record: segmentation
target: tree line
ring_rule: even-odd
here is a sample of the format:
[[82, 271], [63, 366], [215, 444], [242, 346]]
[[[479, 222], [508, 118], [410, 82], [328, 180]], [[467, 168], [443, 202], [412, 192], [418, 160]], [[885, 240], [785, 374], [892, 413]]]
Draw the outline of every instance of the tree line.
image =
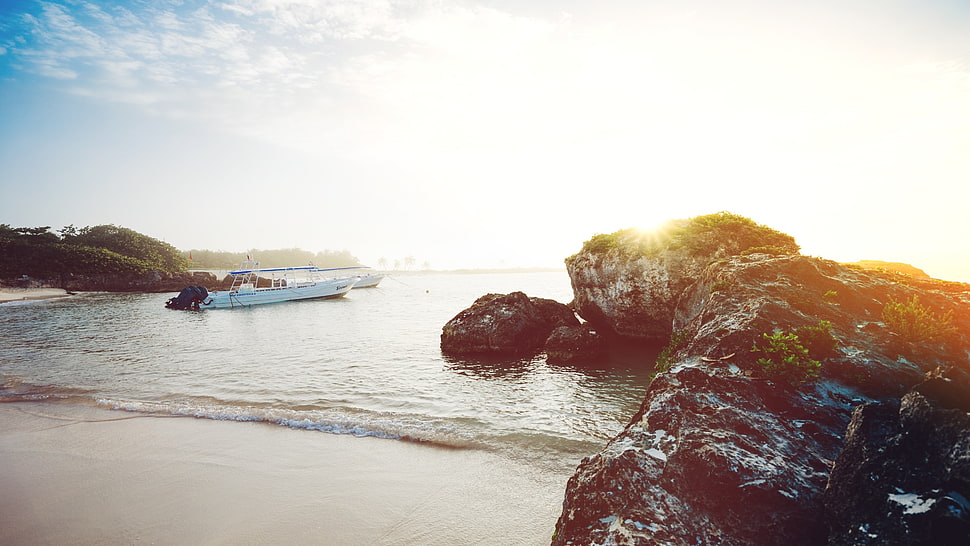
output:
[[338, 251], [326, 250], [315, 253], [297, 248], [266, 250], [254, 249], [244, 252], [237, 252], [217, 251], [202, 249], [193, 249], [182, 254], [191, 269], [228, 270], [239, 268], [243, 261], [249, 259], [257, 260], [261, 267], [283, 267], [305, 265], [314, 265], [320, 267], [345, 267], [361, 265], [358, 259], [346, 250]]
[[247, 252], [229, 252], [194, 249], [187, 251], [181, 251], [167, 243], [127, 228], [111, 225], [88, 226], [77, 229], [73, 224], [53, 232], [50, 226], [36, 227], [12, 227], [8, 224], [0, 224], [0, 278], [16, 278], [25, 275], [38, 279], [55, 279], [65, 275], [142, 275], [152, 270], [179, 274], [189, 269], [235, 270], [249, 256], [260, 261], [261, 267], [278, 267], [313, 264], [322, 267], [358, 266], [360, 262], [346, 250], [336, 251], [327, 250], [315, 253], [299, 249], [263, 250], [254, 249]]
[[127, 228], [111, 225], [88, 226], [80, 228], [70, 225], [55, 232], [49, 226], [28, 228], [0, 224], [0, 278], [11, 278], [25, 275], [37, 278], [55, 278], [67, 274], [90, 275], [116, 275], [143, 274], [151, 270], [173, 273], [184, 271], [188, 264], [180, 252], [171, 245]]

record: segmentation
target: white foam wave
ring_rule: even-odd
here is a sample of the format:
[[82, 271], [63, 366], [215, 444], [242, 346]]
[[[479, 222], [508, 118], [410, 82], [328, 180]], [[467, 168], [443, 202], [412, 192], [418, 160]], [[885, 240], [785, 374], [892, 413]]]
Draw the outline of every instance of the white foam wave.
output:
[[97, 399], [97, 405], [115, 410], [152, 414], [161, 414], [227, 421], [248, 422], [263, 422], [303, 430], [367, 437], [433, 443], [457, 447], [474, 447], [475, 442], [465, 434], [442, 420], [422, 418], [412, 416], [370, 412], [358, 409], [338, 408], [323, 410], [301, 410], [248, 406], [238, 406], [218, 404], [205, 404], [187, 401], [163, 402], [128, 401], [108, 399]]

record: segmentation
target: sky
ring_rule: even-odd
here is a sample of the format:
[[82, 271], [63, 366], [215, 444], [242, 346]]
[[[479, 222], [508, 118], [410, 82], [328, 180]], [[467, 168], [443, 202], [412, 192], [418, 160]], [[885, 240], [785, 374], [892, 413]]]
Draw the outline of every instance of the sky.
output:
[[0, 222], [19, 227], [113, 224], [130, 228], [180, 248], [240, 251], [251, 249], [347, 250], [367, 265], [408, 259], [438, 269], [485, 267], [558, 267], [592, 235], [722, 211], [737, 213], [794, 236], [805, 254], [841, 261], [870, 259], [910, 263], [941, 279], [970, 280], [970, 2], [959, 0], [745, 1], [719, 0], [555, 1], [327, 0], [4, 0], [0, 8]]

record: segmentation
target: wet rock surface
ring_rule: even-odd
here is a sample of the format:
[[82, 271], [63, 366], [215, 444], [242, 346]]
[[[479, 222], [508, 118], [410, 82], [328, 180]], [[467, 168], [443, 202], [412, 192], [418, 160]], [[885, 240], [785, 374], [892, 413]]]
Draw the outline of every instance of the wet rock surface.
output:
[[[691, 265], [690, 284], [670, 285], [673, 308], [665, 308], [666, 332], [678, 332], [684, 341], [673, 351], [669, 370], [659, 373], [649, 387], [643, 404], [628, 426], [600, 452], [583, 460], [568, 483], [553, 545], [570, 544], [826, 544], [849, 544], [848, 530], [867, 521], [872, 533], [884, 532], [867, 518], [877, 516], [868, 498], [842, 501], [835, 491], [859, 491], [862, 472], [832, 472], [837, 459], [851, 469], [866, 465], [886, 466], [868, 456], [853, 464], [845, 453], [848, 427], [857, 409], [876, 402], [880, 417], [871, 438], [896, 426], [890, 419], [912, 422], [918, 414], [924, 427], [943, 426], [953, 434], [924, 433], [938, 437], [938, 442], [920, 442], [932, 450], [921, 457], [954, 471], [938, 479], [914, 462], [909, 467], [921, 489], [906, 481], [879, 489], [881, 506], [893, 506], [888, 494], [916, 494], [922, 499], [936, 499], [940, 517], [959, 508], [961, 498], [970, 498], [963, 467], [970, 450], [965, 443], [970, 434], [965, 409], [935, 409], [922, 403], [930, 397], [912, 389], [930, 372], [953, 378], [969, 368], [970, 285], [919, 280], [858, 269], [811, 257], [753, 254], [708, 260], [700, 270]], [[816, 325], [826, 320], [838, 348], [821, 360], [821, 376], [815, 381], [793, 384], [764, 378], [751, 347], [763, 335]], [[954, 332], [943, 340], [904, 339], [883, 323], [882, 312], [889, 301], [907, 301], [913, 296], [940, 313], [951, 310]], [[658, 267], [643, 267], [640, 274], [654, 277], [645, 283], [663, 283]], [[947, 528], [961, 537], [958, 518], [928, 526]], [[970, 397], [965, 383], [958, 383], [957, 392], [933, 399]], [[885, 523], [907, 509], [900, 504], [898, 510], [881, 513]], [[617, 266], [625, 278], [638, 276], [632, 266]], [[640, 325], [618, 323], [615, 331], [635, 331]], [[909, 453], [913, 446], [900, 441], [902, 453]], [[618, 321], [642, 319], [631, 313]]]
[[898, 401], [873, 402], [857, 407], [847, 431], [844, 448], [832, 470], [824, 498], [830, 532], [829, 544], [838, 545], [889, 544], [912, 545], [920, 544], [959, 545], [970, 544], [970, 439], [969, 388], [964, 382], [936, 376], [919, 386]]
[[609, 348], [606, 338], [587, 324], [573, 326], [561, 326], [554, 329], [546, 340], [544, 346], [548, 362], [552, 364], [594, 364], [606, 361], [609, 356]]

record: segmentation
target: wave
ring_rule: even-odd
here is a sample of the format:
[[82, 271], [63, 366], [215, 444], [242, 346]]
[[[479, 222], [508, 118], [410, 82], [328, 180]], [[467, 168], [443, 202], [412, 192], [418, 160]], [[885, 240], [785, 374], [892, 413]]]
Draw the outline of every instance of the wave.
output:
[[35, 384], [23, 381], [16, 377], [0, 376], [0, 403], [33, 402], [71, 402], [84, 403], [85, 398], [89, 398], [90, 393], [83, 389], [68, 389], [60, 387]]
[[481, 449], [487, 446], [473, 438], [471, 434], [441, 419], [402, 414], [378, 413], [356, 408], [298, 409], [217, 403], [210, 401], [189, 400], [169, 401], [133, 401], [97, 398], [97, 405], [109, 409], [155, 415], [159, 414], [227, 421], [267, 423], [302, 430], [432, 444], [439, 446], [460, 449]]
[[591, 452], [598, 444], [587, 440], [572, 438], [547, 430], [510, 428], [468, 417], [437, 417], [429, 415], [386, 411], [377, 411], [345, 406], [326, 407], [318, 405], [283, 406], [278, 403], [227, 400], [208, 396], [176, 395], [172, 399], [154, 400], [132, 400], [78, 388], [32, 384], [15, 377], [0, 375], [0, 403], [34, 402], [92, 407], [144, 416], [205, 419], [224, 421], [263, 423], [298, 430], [411, 442], [447, 449], [468, 449], [500, 452], [513, 458], [527, 460], [538, 465], [558, 464], [561, 459], [574, 466], [575, 459]]

